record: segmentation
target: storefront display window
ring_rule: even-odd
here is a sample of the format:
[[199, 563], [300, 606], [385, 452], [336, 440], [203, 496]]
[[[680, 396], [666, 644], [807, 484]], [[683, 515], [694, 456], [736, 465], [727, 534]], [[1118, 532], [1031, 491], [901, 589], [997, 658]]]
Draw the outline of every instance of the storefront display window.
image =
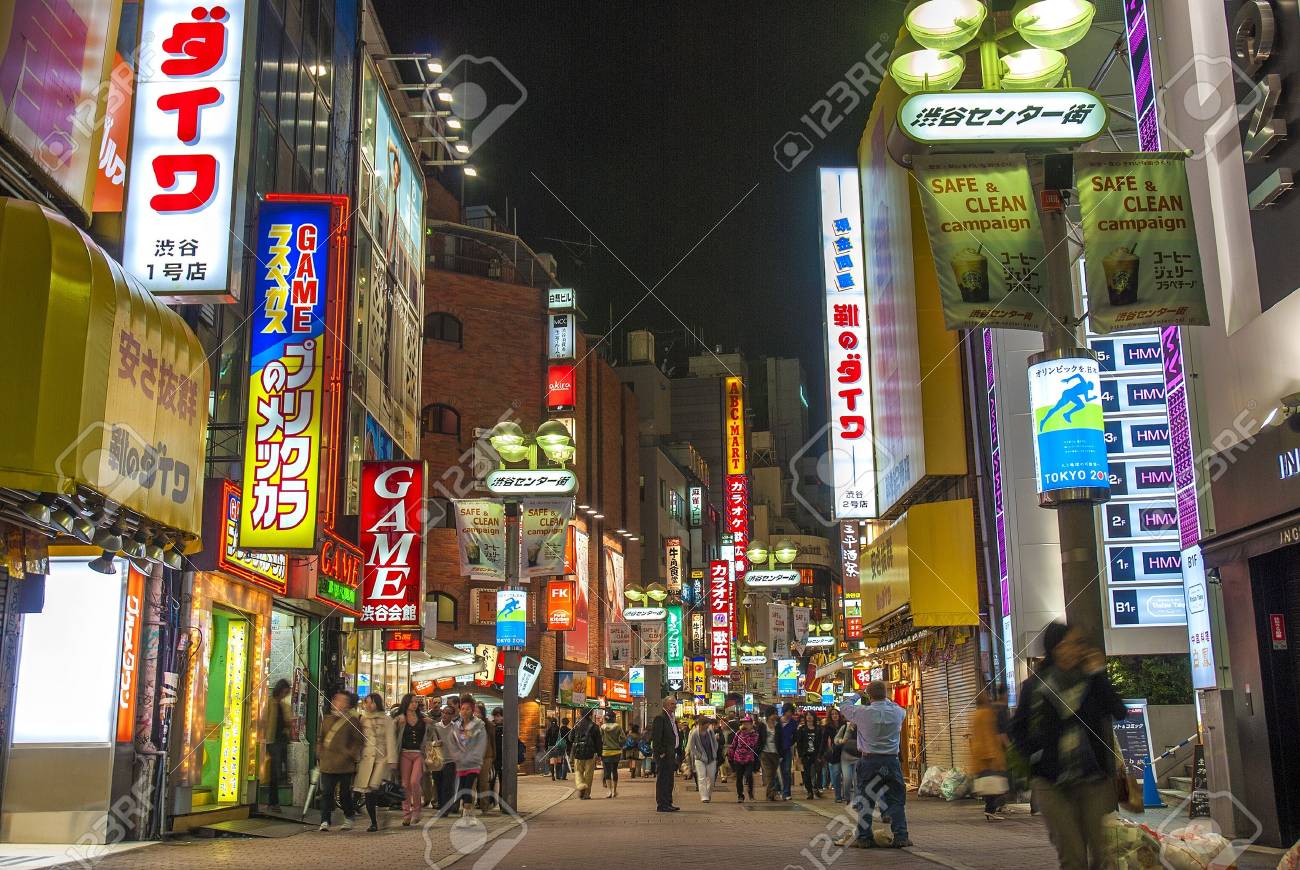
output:
[[239, 799], [242, 765], [247, 733], [246, 696], [248, 685], [250, 628], [249, 621], [237, 613], [220, 608], [213, 608], [207, 688], [204, 707], [206, 729], [202, 747], [202, 767], [199, 784], [194, 791], [194, 803], [237, 803]]
[[[284, 786], [291, 794], [284, 791], [279, 795], [280, 803], [300, 804], [306, 798], [313, 760], [311, 756], [319, 706], [319, 639], [314, 618], [278, 609], [272, 609], [271, 626], [271, 648], [268, 679], [265, 691], [269, 702], [271, 692], [281, 679], [290, 685], [289, 703], [292, 716], [288, 723], [289, 743], [286, 762], [287, 780]], [[269, 792], [264, 791], [263, 799], [269, 798]]]
[[406, 652], [385, 652], [383, 647], [382, 632], [374, 631], [356, 632], [358, 648], [357, 695], [362, 698], [371, 693], [380, 694], [387, 706], [395, 706], [403, 696], [410, 691], [410, 654]]

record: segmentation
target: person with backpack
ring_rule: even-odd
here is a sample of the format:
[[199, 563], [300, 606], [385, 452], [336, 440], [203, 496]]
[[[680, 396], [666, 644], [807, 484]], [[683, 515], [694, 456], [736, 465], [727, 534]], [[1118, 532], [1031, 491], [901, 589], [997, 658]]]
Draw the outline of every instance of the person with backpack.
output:
[[728, 752], [728, 759], [733, 771], [735, 778], [738, 801], [744, 803], [747, 791], [750, 802], [754, 800], [754, 771], [758, 764], [760, 748], [760, 734], [754, 729], [752, 716], [746, 715], [740, 720], [739, 729], [733, 736]]
[[601, 735], [598, 726], [593, 722], [590, 711], [584, 713], [572, 730], [570, 737], [570, 742], [579, 799], [584, 800], [589, 799], [594, 776], [595, 760], [601, 745]]
[[632, 723], [624, 744], [623, 759], [629, 762], [629, 772], [632, 778], [638, 778], [640, 774], [642, 758], [640, 750], [641, 738], [640, 727], [636, 723]]
[[836, 798], [846, 804], [850, 804], [857, 793], [857, 764], [861, 756], [857, 736], [857, 726], [843, 717], [841, 712], [842, 724], [834, 738], [839, 754], [841, 789]]

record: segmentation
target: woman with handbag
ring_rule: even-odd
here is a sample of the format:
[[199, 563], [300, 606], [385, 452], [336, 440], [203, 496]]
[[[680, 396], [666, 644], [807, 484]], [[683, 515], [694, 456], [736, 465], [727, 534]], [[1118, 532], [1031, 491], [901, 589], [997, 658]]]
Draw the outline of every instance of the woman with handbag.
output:
[[974, 793], [984, 798], [986, 820], [999, 821], [1006, 819], [1000, 812], [1009, 790], [1006, 755], [1006, 715], [1005, 692], [997, 687], [987, 687], [977, 695], [977, 705], [970, 718], [970, 744], [974, 769], [978, 772], [974, 782]]
[[828, 782], [837, 802], [842, 800], [844, 793], [844, 786], [840, 762], [842, 753], [842, 745], [838, 739], [839, 732], [845, 723], [843, 716], [838, 708], [833, 707], [828, 710], [823, 730], [823, 779]]
[[1046, 661], [1023, 683], [1019, 704], [1009, 730], [1012, 744], [1031, 764], [1033, 796], [1046, 821], [1062, 870], [1103, 870], [1108, 864], [1103, 818], [1117, 807], [1115, 750], [1113, 740], [1113, 721], [1126, 717], [1126, 708], [1106, 675], [1104, 654], [1087, 644], [1080, 632], [1057, 621], [1048, 625], [1042, 633]]
[[377, 811], [380, 790], [386, 780], [393, 776], [398, 761], [396, 736], [381, 695], [371, 693], [361, 702], [358, 720], [364, 739], [364, 744], [353, 782], [353, 789], [364, 795], [366, 809], [370, 820], [369, 832], [378, 832]]
[[403, 805], [403, 827], [419, 822], [423, 803], [422, 780], [425, 773], [426, 754], [432, 744], [438, 744], [435, 732], [420, 710], [417, 696], [409, 694], [403, 697], [394, 722], [394, 737], [399, 750], [400, 781], [404, 792]]

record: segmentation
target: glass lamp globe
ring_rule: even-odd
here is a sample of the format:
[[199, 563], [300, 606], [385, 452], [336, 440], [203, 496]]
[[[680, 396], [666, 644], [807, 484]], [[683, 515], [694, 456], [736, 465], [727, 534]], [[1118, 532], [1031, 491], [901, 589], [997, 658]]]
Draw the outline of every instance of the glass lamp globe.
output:
[[766, 542], [759, 540], [751, 542], [746, 552], [746, 556], [751, 563], [758, 564], [765, 564], [769, 558], [769, 550]]
[[1067, 60], [1064, 54], [1054, 50], [1033, 48], [1018, 51], [1001, 56], [1001, 67], [1000, 86], [1005, 90], [1033, 90], [1053, 87], [1060, 82], [1066, 72]]
[[516, 423], [509, 421], [504, 421], [494, 426], [488, 440], [499, 454], [503, 446], [522, 445], [526, 441], [522, 430]]
[[506, 443], [498, 445], [494, 443], [493, 446], [496, 450], [499, 456], [506, 462], [519, 462], [526, 459], [529, 451], [527, 445]]
[[775, 558], [783, 564], [789, 565], [794, 562], [799, 552], [798, 546], [789, 540], [782, 540], [777, 543], [774, 552]]
[[890, 64], [890, 73], [904, 93], [912, 94], [924, 91], [950, 91], [960, 80], [965, 68], [965, 63], [962, 57], [953, 53], [928, 49], [923, 49], [900, 55]]
[[1013, 9], [1012, 24], [1016, 31], [1030, 44], [1039, 48], [1062, 50], [1079, 42], [1087, 33], [1097, 10], [1090, 0], [1020, 0]]
[[927, 0], [914, 5], [906, 14], [906, 28], [917, 43], [926, 48], [944, 52], [951, 51], [963, 46], [975, 36], [987, 15], [987, 7], [979, 0]]
[[625, 589], [625, 595], [629, 600], [636, 601], [644, 601], [647, 595], [638, 587], [630, 586]]
[[667, 590], [663, 584], [657, 582], [651, 584], [646, 591], [646, 596], [651, 599], [657, 602], [663, 602], [667, 597]]
[[537, 431], [536, 439], [539, 444], [546, 445], [567, 445], [571, 443], [571, 436], [564, 424], [557, 420], [549, 420], [541, 424]]

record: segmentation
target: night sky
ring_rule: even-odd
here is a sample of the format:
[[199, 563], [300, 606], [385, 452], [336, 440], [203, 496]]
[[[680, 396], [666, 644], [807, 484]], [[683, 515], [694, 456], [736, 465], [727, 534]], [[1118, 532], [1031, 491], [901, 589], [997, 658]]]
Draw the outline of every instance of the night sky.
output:
[[[495, 58], [526, 90], [525, 99], [472, 155], [482, 175], [467, 181], [466, 201], [517, 214], [518, 234], [535, 249], [557, 255], [562, 284], [576, 286], [592, 334], [622, 320], [617, 329], [682, 330], [669, 308], [708, 344], [753, 355], [800, 356], [808, 372], [814, 398], [823, 390], [816, 166], [852, 165], [869, 103], [839, 96], [835, 127], [821, 140], [800, 118], [825, 114], [813, 105], [877, 44], [888, 50], [901, 21], [902, 3], [891, 0], [807, 4], [696, 4], [432, 2], [377, 0], [381, 20], [394, 51], [430, 51], [449, 65], [460, 55]], [[787, 131], [799, 131], [815, 146], [790, 173], [774, 161], [774, 146]], [[514, 86], [489, 66], [478, 66], [472, 80], [482, 82], [491, 103], [514, 101]], [[734, 206], [734, 211], [655, 289], [663, 304], [645, 295], [641, 281], [653, 287]], [[608, 246], [587, 251], [588, 241]]]

